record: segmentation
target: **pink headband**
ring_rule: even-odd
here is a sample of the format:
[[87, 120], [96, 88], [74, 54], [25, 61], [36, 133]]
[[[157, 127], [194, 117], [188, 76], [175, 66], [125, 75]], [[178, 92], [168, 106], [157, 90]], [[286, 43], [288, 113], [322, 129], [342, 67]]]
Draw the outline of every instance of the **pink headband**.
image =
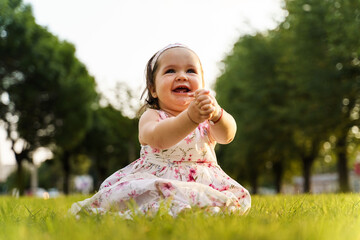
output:
[[151, 65], [151, 69], [153, 72], [155, 64], [157, 61], [160, 55], [167, 50], [172, 48], [181, 47], [186, 48], [190, 50], [192, 50], [185, 45], [180, 43], [173, 43], [175, 44], [170, 44], [165, 47], [157, 52], [153, 59], [152, 58]]

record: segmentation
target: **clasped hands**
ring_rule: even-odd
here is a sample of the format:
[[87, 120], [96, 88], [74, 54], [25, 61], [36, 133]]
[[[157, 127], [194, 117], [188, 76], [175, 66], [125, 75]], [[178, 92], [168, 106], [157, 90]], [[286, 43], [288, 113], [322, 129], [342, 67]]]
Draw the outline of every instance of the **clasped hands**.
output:
[[216, 121], [219, 117], [221, 109], [216, 100], [214, 96], [211, 95], [209, 90], [205, 89], [199, 89], [192, 93], [189, 93], [189, 96], [194, 98], [189, 105], [187, 111], [188, 111], [188, 115], [191, 121], [198, 124], [206, 120]]

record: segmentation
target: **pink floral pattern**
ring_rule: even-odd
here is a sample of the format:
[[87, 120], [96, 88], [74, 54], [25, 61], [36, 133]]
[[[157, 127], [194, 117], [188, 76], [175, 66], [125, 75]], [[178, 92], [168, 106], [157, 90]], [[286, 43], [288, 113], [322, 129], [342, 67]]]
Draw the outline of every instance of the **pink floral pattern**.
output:
[[[170, 201], [169, 214], [175, 216], [184, 209], [188, 209], [194, 206], [208, 209], [214, 207], [219, 208], [223, 211], [236, 212], [240, 214], [247, 212], [251, 205], [251, 199], [248, 191], [224, 172], [217, 163], [216, 156], [214, 151], [215, 143], [211, 141], [208, 135], [209, 131], [209, 124], [205, 122], [200, 124], [194, 131], [176, 145], [168, 149], [160, 150], [147, 145], [141, 147], [140, 158], [124, 168], [117, 171], [105, 180], [97, 193], [90, 198], [74, 204], [70, 210], [73, 214], [77, 214], [81, 209], [97, 213], [105, 213], [113, 210], [123, 216], [129, 215], [128, 202], [135, 201], [141, 213], [156, 213], [162, 202]], [[159, 111], [160, 121], [168, 117], [164, 112]]]

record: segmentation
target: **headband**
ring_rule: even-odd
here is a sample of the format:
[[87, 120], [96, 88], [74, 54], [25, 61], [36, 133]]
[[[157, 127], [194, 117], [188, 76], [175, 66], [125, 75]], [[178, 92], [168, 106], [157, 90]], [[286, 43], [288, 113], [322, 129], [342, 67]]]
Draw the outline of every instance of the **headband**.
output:
[[157, 52], [151, 62], [151, 69], [153, 72], [155, 64], [157, 61], [160, 55], [167, 50], [172, 48], [181, 47], [186, 48], [190, 50], [191, 49], [186, 46], [186, 45], [179, 43], [173, 43], [175, 44], [170, 44], [165, 47]]

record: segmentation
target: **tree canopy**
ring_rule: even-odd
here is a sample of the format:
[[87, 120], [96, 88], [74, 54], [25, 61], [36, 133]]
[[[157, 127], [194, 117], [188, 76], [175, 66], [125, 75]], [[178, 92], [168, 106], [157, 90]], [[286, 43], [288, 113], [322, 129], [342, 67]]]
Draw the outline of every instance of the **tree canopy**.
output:
[[232, 51], [225, 59], [222, 75], [217, 79], [215, 87], [220, 104], [234, 115], [239, 127], [238, 134], [232, 147], [226, 148], [226, 158], [239, 169], [245, 169], [243, 173], [256, 189], [260, 171], [264, 172], [265, 166], [272, 166], [277, 180], [282, 177], [282, 171], [289, 168], [291, 160], [300, 160], [305, 181], [304, 190], [310, 191], [310, 181], [311, 168], [323, 143], [335, 136], [339, 178], [341, 191], [349, 191], [347, 171], [346, 147], [349, 142], [348, 133], [351, 127], [358, 125], [359, 99], [359, 65], [360, 36], [359, 1], [350, 0], [342, 1], [315, 1], [303, 0], [295, 1], [287, 0], [284, 9], [288, 14], [278, 28], [269, 32], [252, 35], [241, 36], [234, 46]]

